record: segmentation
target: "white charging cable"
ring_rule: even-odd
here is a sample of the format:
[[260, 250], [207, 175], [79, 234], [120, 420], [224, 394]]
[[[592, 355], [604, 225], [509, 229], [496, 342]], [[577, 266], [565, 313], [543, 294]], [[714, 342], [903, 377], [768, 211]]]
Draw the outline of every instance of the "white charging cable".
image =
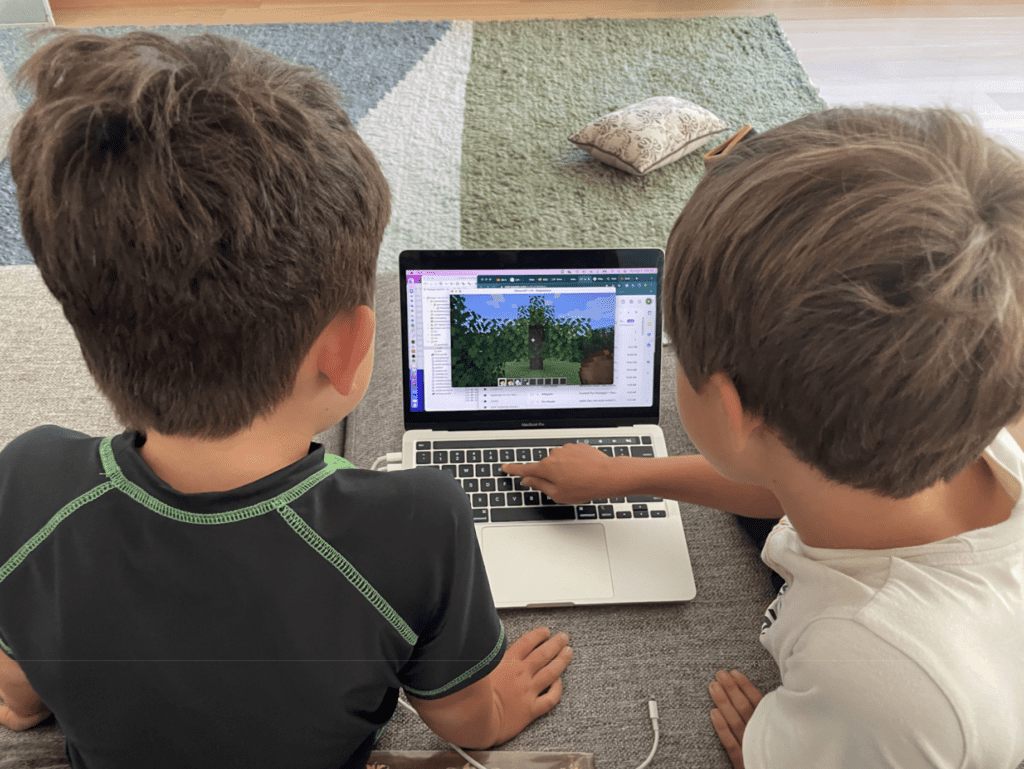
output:
[[375, 471], [379, 469], [379, 463], [387, 462], [387, 466], [383, 471], [391, 471], [401, 469], [401, 465], [403, 457], [402, 452], [393, 452], [381, 456], [374, 460], [370, 467], [371, 471]]
[[[657, 749], [659, 740], [659, 721], [658, 710], [656, 701], [652, 699], [648, 701], [649, 712], [652, 723], [654, 735], [654, 742], [651, 751], [643, 763], [639, 765], [636, 769], [647, 769], [653, 759]], [[448, 743], [452, 748], [470, 764], [478, 769], [489, 769], [471, 757], [467, 753], [457, 746], [452, 743]], [[417, 712], [410, 704], [400, 697], [398, 703], [414, 714], [418, 716]]]
[[[459, 747], [449, 742], [449, 745], [470, 764], [478, 769], [489, 769], [471, 757]], [[403, 699], [399, 697], [398, 703], [414, 714], [418, 716], [418, 712], [407, 702]]]
[[652, 761], [658, 746], [659, 736], [659, 721], [658, 710], [656, 701], [652, 699], [648, 703], [650, 716], [652, 723], [654, 735], [654, 741], [651, 752], [645, 760], [637, 769], [646, 769]]

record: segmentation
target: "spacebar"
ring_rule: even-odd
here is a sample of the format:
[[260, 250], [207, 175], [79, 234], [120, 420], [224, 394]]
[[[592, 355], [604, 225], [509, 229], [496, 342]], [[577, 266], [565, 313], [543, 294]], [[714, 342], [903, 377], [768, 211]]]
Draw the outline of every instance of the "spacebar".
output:
[[491, 507], [491, 522], [539, 521], [558, 520], [575, 520], [575, 510], [573, 506], [560, 506], [550, 505], [539, 507]]

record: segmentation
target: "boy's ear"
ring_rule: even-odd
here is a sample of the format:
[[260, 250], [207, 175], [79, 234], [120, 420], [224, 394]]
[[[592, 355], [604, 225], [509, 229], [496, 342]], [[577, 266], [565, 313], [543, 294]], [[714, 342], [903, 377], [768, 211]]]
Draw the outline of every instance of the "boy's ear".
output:
[[372, 353], [375, 329], [375, 316], [373, 310], [364, 304], [350, 310], [339, 313], [325, 330], [317, 363], [320, 371], [329, 378], [334, 388], [342, 395], [347, 396], [352, 392], [360, 369], [367, 356]]
[[717, 372], [710, 377], [706, 386], [713, 388], [713, 394], [721, 410], [728, 432], [729, 444], [733, 451], [739, 453], [746, 449], [749, 440], [752, 434], [762, 423], [760, 419], [745, 412], [742, 402], [735, 385], [731, 378], [723, 372]]

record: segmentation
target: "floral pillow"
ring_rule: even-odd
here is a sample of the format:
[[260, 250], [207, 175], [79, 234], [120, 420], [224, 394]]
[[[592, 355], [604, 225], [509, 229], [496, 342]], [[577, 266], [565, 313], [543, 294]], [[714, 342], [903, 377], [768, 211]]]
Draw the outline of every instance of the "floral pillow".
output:
[[597, 160], [635, 175], [643, 175], [679, 159], [696, 149], [727, 128], [725, 123], [708, 110], [684, 99], [668, 96], [651, 98], [600, 117], [569, 137], [569, 141], [590, 153]]

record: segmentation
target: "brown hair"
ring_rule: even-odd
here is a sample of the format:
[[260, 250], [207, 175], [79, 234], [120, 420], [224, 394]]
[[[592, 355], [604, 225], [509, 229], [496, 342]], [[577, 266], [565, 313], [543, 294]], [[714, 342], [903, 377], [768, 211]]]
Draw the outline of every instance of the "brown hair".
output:
[[332, 86], [311, 69], [290, 65], [263, 51], [210, 34], [172, 40], [153, 33], [135, 31], [113, 39], [89, 34], [63, 34], [34, 53], [18, 73], [36, 97], [12, 133], [10, 167], [17, 186], [24, 236], [45, 281], [73, 327], [92, 375], [126, 428], [213, 439], [233, 434], [266, 413], [291, 392], [298, 366], [320, 332], [339, 311], [372, 304], [377, 253], [390, 213], [390, 190], [372, 153], [357, 135]]
[[746, 411], [761, 417], [793, 454], [835, 482], [901, 499], [952, 477], [977, 458], [999, 430], [1024, 412], [1024, 159], [986, 136], [968, 119], [952, 110], [870, 108], [818, 112], [745, 140], [709, 169], [675, 224], [667, 246], [665, 290], [666, 328], [675, 343], [681, 368], [697, 391], [713, 373], [723, 372], [734, 381]]

